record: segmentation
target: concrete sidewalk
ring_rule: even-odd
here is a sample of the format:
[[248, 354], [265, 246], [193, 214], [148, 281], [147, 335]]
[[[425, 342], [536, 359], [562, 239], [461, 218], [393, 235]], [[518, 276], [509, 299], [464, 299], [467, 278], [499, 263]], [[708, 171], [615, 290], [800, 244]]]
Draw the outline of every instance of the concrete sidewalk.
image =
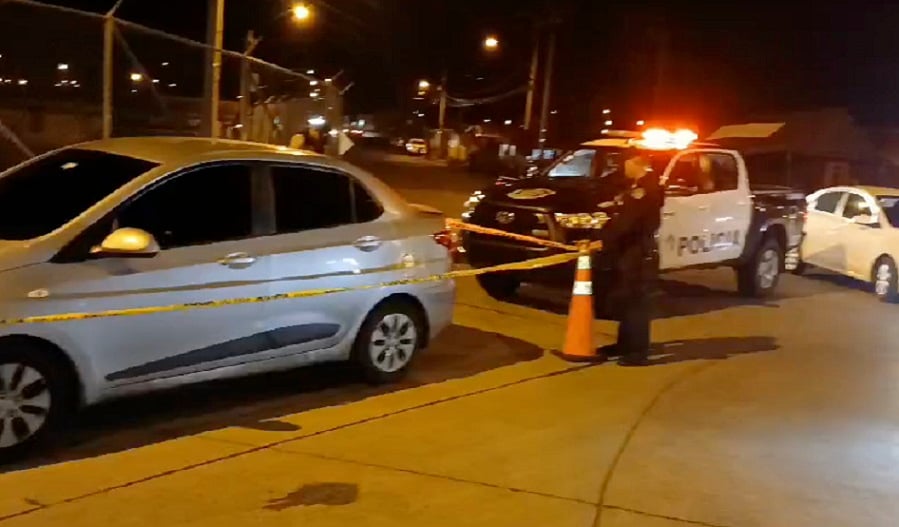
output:
[[[770, 305], [733, 305], [713, 312], [664, 318], [656, 322], [657, 363], [647, 368], [624, 368], [616, 365], [574, 366], [542, 352], [528, 359], [526, 345], [540, 351], [560, 343], [565, 316], [490, 300], [469, 281], [462, 282], [456, 327], [476, 332], [490, 347], [465, 349], [470, 353], [511, 353], [522, 359], [476, 373], [300, 412], [285, 413], [256, 426], [225, 426], [137, 448], [0, 475], [0, 524], [15, 526], [81, 526], [406, 525], [668, 527], [689, 525], [799, 527], [892, 526], [899, 515], [899, 407], [893, 375], [899, 363], [893, 353], [860, 352], [848, 362], [841, 350], [859, 346], [858, 331], [871, 322], [861, 303], [867, 297], [825, 289], [815, 292], [816, 301], [798, 297]], [[811, 334], [782, 317], [846, 330], [839, 334]], [[435, 345], [441, 357], [443, 347], [468, 346], [461, 329]], [[614, 328], [610, 323], [596, 322], [597, 343], [607, 342]], [[899, 338], [898, 328], [868, 338]], [[821, 309], [822, 304], [842, 306], [840, 310]]]

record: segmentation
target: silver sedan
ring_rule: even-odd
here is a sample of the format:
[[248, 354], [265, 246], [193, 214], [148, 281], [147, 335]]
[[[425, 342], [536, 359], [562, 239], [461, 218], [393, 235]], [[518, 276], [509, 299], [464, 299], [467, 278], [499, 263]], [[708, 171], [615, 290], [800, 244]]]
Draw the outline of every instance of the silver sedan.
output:
[[[303, 151], [252, 143], [179, 138], [138, 138], [91, 142], [51, 152], [0, 174], [0, 346], [0, 458], [12, 458], [52, 434], [67, 412], [102, 400], [202, 381], [284, 369], [325, 361], [352, 361], [372, 382], [390, 382], [403, 375], [420, 349], [451, 322], [455, 291], [451, 279], [372, 288], [379, 284], [443, 274], [450, 269], [449, 239], [441, 212], [409, 204], [376, 178], [341, 161]], [[87, 317], [63, 322], [17, 323], [24, 317], [193, 304], [132, 316]], [[295, 291], [309, 292], [274, 300], [229, 304], [228, 299], [276, 296]]]

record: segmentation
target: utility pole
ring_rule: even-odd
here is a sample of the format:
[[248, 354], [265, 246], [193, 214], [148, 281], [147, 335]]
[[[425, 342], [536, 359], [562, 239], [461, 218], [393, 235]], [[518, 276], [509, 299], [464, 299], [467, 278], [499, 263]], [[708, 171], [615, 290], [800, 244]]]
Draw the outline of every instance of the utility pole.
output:
[[438, 133], [440, 157], [441, 159], [446, 157], [445, 124], [445, 117], [447, 105], [447, 79], [448, 75], [446, 69], [444, 69], [441, 79], [438, 123], [439, 131]]
[[554, 22], [550, 32], [548, 45], [546, 53], [546, 64], [544, 74], [544, 82], [542, 98], [538, 147], [542, 149], [545, 145], [547, 132], [549, 111], [552, 80], [556, 38], [556, 23]]
[[104, 18], [103, 63], [103, 90], [102, 113], [102, 136], [105, 140], [111, 137], [113, 128], [114, 60], [115, 22], [114, 16], [124, 0], [118, 0], [114, 5], [106, 14]]
[[241, 140], [247, 140], [249, 131], [249, 121], [248, 117], [250, 108], [250, 95], [251, 73], [248, 57], [250, 57], [261, 40], [261, 37], [255, 37], [254, 33], [251, 29], [247, 34], [244, 55], [241, 62], [240, 91], [239, 109], [240, 115], [239, 123], [241, 124], [240, 133]]
[[528, 83], [528, 87], [525, 105], [523, 123], [523, 130], [530, 130], [532, 116], [535, 91], [536, 79], [538, 73], [539, 61], [539, 30], [535, 28], [534, 41], [534, 45], [529, 73]]
[[103, 95], [102, 118], [102, 138], [107, 139], [112, 136], [113, 124], [113, 97], [114, 75], [114, 52], [115, 22], [112, 14], [107, 14], [104, 19], [103, 63]]
[[212, 48], [207, 51], [205, 82], [205, 100], [208, 105], [207, 113], [208, 135], [214, 138], [220, 136], [219, 117], [220, 85], [221, 76], [224, 14], [224, 0], [208, 0], [207, 43]]

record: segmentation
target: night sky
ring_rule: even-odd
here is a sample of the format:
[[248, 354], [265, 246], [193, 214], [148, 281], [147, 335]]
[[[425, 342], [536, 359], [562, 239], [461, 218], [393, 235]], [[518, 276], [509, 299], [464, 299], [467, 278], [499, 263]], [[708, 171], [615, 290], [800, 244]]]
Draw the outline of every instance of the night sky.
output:
[[[880, 124], [899, 123], [899, 2], [665, 2], [566, 0], [313, 0], [318, 18], [307, 28], [294, 27], [287, 17], [276, 18], [289, 4], [281, 0], [227, 0], [225, 44], [230, 49], [241, 49], [243, 36], [250, 28], [266, 36], [257, 55], [292, 68], [313, 68], [327, 75], [345, 68], [345, 80], [357, 82], [348, 94], [349, 110], [361, 112], [407, 106], [417, 78], [427, 78], [435, 82], [446, 67], [451, 94], [462, 96], [490, 95], [524, 83], [531, 50], [534, 21], [561, 16], [553, 91], [554, 125], [560, 138], [595, 134], [600, 124], [599, 109], [610, 106], [629, 118], [669, 118], [707, 127], [728, 119], [825, 106], [848, 106], [861, 121]], [[120, 13], [121, 17], [199, 40], [204, 38], [206, 0], [126, 0]], [[471, 118], [520, 119], [523, 95], [501, 104], [469, 110]], [[54, 0], [58, 4], [103, 12], [113, 0]], [[488, 57], [478, 46], [487, 33], [496, 33], [502, 41], [502, 52]], [[661, 73], [657, 60], [664, 57]]]

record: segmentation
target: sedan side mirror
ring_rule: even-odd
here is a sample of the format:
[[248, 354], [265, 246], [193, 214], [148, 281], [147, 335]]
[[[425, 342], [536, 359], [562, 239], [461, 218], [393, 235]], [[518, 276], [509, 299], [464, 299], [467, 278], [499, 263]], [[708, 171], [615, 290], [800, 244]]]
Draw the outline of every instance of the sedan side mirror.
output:
[[101, 244], [92, 248], [90, 252], [93, 257], [101, 257], [151, 258], [160, 252], [160, 247], [153, 235], [141, 229], [125, 227], [117, 229], [106, 237]]

